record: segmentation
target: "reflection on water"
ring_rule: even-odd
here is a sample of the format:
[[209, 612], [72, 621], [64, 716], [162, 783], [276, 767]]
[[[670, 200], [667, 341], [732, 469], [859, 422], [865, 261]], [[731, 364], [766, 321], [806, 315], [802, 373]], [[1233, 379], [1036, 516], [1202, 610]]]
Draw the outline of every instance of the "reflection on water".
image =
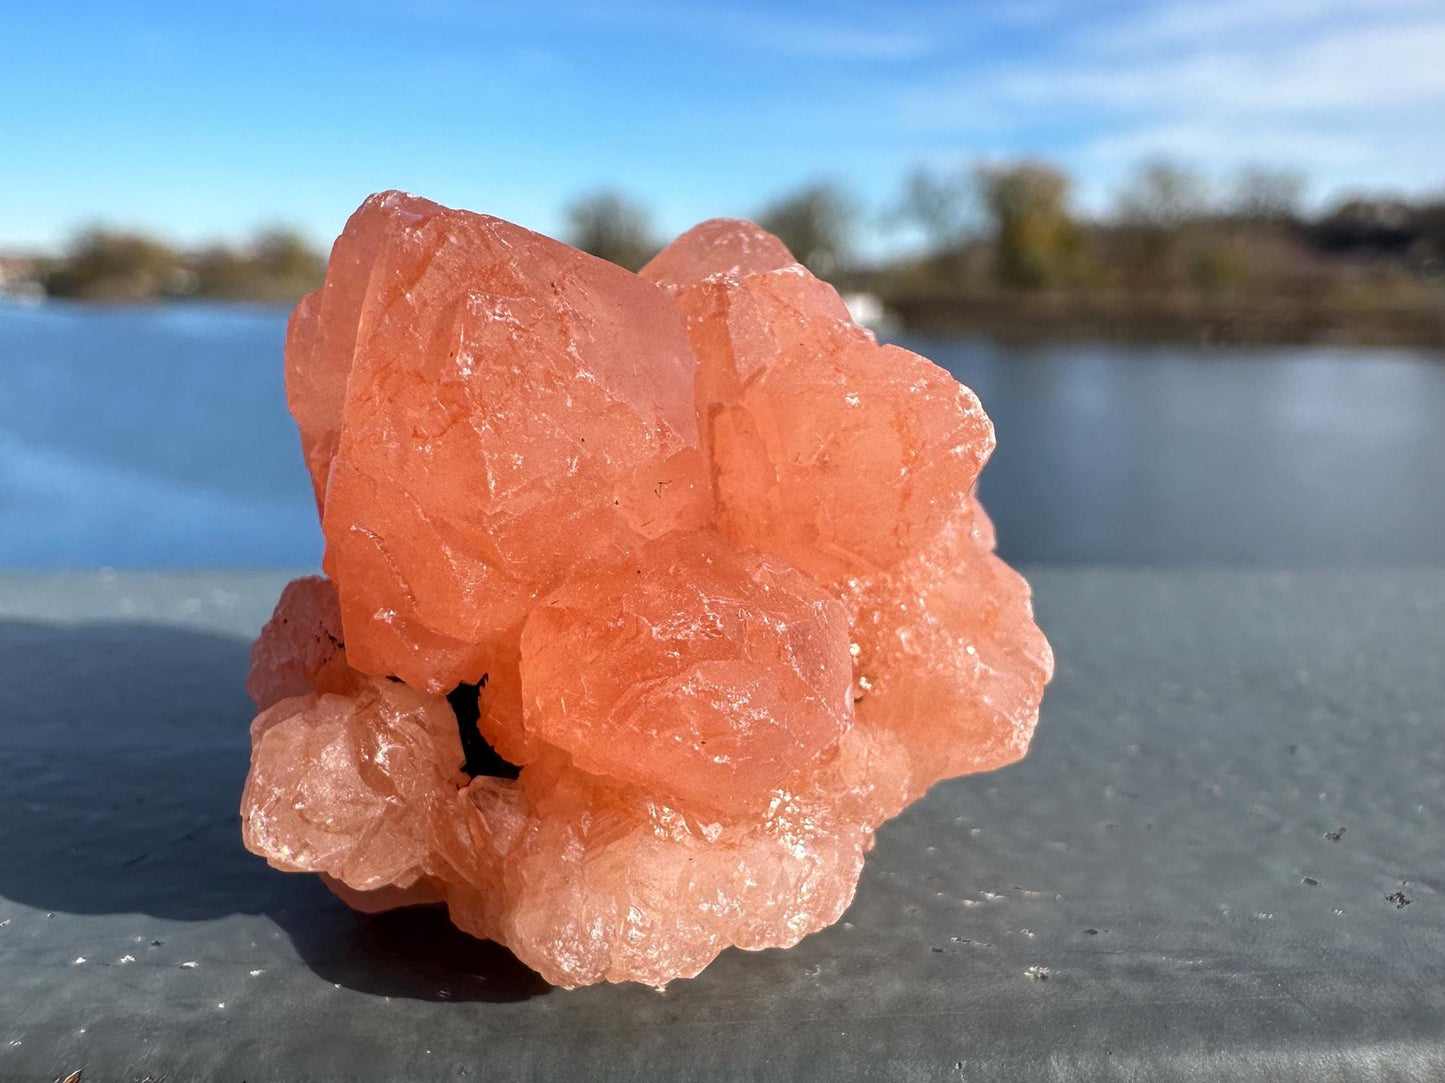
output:
[[[1308, 348], [1256, 350], [1086, 345], [1017, 347], [973, 341], [907, 341], [976, 389], [998, 425], [1000, 447], [984, 476], [983, 491], [1007, 557], [1036, 562], [1413, 564], [1445, 559], [1445, 502], [1439, 478], [1445, 459], [1445, 364], [1425, 353]], [[319, 562], [320, 541], [294, 428], [285, 412], [280, 361], [285, 315], [271, 310], [185, 306], [119, 310], [50, 307], [0, 310], [0, 567], [308, 566]]]

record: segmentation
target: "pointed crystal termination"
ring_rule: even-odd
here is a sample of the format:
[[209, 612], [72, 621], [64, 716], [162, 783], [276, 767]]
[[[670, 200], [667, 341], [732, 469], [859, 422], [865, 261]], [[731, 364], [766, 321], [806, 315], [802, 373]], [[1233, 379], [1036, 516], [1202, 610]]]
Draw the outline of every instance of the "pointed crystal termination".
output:
[[696, 436], [692, 357], [681, 321], [663, 294], [626, 271], [505, 222], [393, 193], [369, 199], [347, 225], [317, 302], [303, 302], [292, 319], [289, 388], [323, 509], [327, 572], [337, 584], [352, 664], [438, 694], [479, 677], [512, 646], [532, 605], [574, 567], [609, 557], [670, 530], [703, 525], [709, 514], [705, 471]]
[[750, 223], [718, 219], [689, 230], [637, 276], [499, 220], [391, 192], [368, 198], [335, 244], [324, 287], [297, 306], [287, 335], [287, 388], [326, 534], [326, 576], [291, 583], [253, 650], [249, 688], [259, 708], [242, 811], [245, 844], [281, 870], [316, 872], [345, 902], [364, 911], [443, 901], [461, 929], [500, 941], [558, 986], [630, 980], [659, 985], [696, 974], [726, 947], [784, 947], [838, 919], [850, 901], [875, 828], [942, 778], [1003, 765], [1025, 754], [1053, 663], [1021, 578], [993, 555], [993, 531], [972, 490], [994, 436], [977, 399], [939, 368], [854, 326], [836, 293], [797, 264], [778, 240]]

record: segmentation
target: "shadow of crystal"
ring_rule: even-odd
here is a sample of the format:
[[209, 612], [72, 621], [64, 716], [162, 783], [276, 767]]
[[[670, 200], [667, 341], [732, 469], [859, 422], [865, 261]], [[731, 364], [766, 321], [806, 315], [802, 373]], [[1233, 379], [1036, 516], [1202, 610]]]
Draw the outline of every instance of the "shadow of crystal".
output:
[[264, 914], [286, 932], [304, 962], [323, 979], [371, 994], [433, 1000], [518, 1000], [551, 988], [504, 948], [463, 935], [435, 908], [372, 916], [356, 914], [332, 896], [316, 878], [279, 873], [242, 848], [237, 811], [249, 757], [248, 725], [253, 711], [244, 689], [250, 646], [243, 640], [197, 631], [127, 622], [64, 626], [25, 621], [0, 621], [0, 896], [40, 910], [84, 915], [138, 913], [176, 921], [208, 921], [234, 914]]

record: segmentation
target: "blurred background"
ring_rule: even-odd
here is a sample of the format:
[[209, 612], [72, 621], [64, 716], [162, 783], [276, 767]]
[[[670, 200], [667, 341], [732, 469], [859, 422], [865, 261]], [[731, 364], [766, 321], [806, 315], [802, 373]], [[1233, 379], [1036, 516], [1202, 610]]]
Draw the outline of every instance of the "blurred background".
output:
[[367, 193], [393, 187], [511, 219], [633, 268], [691, 223], [719, 215], [751, 217], [773, 230], [881, 336], [923, 352], [976, 389], [998, 426], [999, 449], [982, 482], [1006, 557], [1024, 562], [1271, 566], [1432, 564], [1445, 550], [1445, 10], [1437, 0], [1164, 0], [1160, 2], [876, 3], [373, 3], [0, 5], [0, 568], [303, 567], [319, 563], [320, 535], [282, 385], [281, 351], [287, 308], [321, 280], [328, 244]]

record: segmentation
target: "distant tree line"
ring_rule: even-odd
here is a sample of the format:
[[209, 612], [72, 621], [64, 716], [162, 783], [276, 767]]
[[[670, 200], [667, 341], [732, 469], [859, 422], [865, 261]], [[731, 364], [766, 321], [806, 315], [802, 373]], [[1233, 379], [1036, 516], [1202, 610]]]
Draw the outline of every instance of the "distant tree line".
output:
[[280, 229], [266, 230], [243, 246], [214, 245], [192, 251], [181, 251], [151, 237], [129, 232], [94, 227], [79, 234], [60, 257], [39, 261], [34, 272], [48, 296], [88, 301], [121, 302], [190, 298], [278, 303], [292, 302], [319, 285], [325, 273], [325, 257], [297, 233]]
[[[1339, 199], [1318, 212], [1304, 210], [1301, 179], [1291, 172], [1261, 167], [1244, 169], [1229, 184], [1211, 185], [1198, 173], [1170, 160], [1147, 161], [1125, 180], [1105, 213], [1081, 213], [1069, 174], [1047, 161], [1019, 160], [945, 169], [917, 169], [887, 206], [870, 211], [839, 186], [823, 183], [801, 187], [755, 210], [756, 221], [779, 236], [802, 262], [845, 289], [872, 291], [907, 322], [925, 323], [960, 313], [1002, 313], [999, 319], [1030, 323], [1049, 313], [1082, 312], [1126, 323], [1150, 312], [1188, 321], [1202, 311], [1265, 309], [1287, 337], [1311, 332], [1291, 311], [1369, 314], [1382, 326], [1396, 315], [1429, 314], [1430, 327], [1405, 333], [1418, 342], [1445, 336], [1445, 199], [1360, 196]], [[80, 234], [60, 257], [33, 261], [27, 275], [51, 296], [100, 301], [200, 298], [290, 303], [322, 282], [325, 256], [294, 232], [274, 228], [241, 245], [182, 250], [136, 233], [93, 228]], [[635, 271], [663, 246], [644, 205], [615, 190], [583, 194], [566, 208], [568, 241]], [[896, 242], [867, 248], [895, 253], [884, 258], [862, 258], [864, 229]]]
[[[1104, 214], [1081, 214], [1069, 174], [1047, 161], [1023, 160], [942, 170], [920, 169], [907, 176], [893, 204], [869, 215], [844, 191], [827, 183], [805, 187], [759, 209], [755, 220], [779, 236], [803, 263], [846, 288], [868, 289], [903, 313], [963, 311], [969, 301], [1006, 300], [1015, 314], [1064, 305], [1136, 311], [1148, 307], [1187, 311], [1232, 304], [1365, 311], [1391, 309], [1445, 312], [1445, 196], [1411, 199], [1382, 196], [1343, 197], [1312, 214], [1303, 209], [1303, 180], [1292, 172], [1262, 167], [1245, 168], [1227, 185], [1214, 185], [1179, 163], [1160, 159], [1144, 163], [1125, 181]], [[661, 246], [641, 206], [614, 191], [583, 197], [571, 207], [572, 243], [634, 269]], [[863, 229], [896, 237], [895, 255], [869, 262], [858, 257]]]

